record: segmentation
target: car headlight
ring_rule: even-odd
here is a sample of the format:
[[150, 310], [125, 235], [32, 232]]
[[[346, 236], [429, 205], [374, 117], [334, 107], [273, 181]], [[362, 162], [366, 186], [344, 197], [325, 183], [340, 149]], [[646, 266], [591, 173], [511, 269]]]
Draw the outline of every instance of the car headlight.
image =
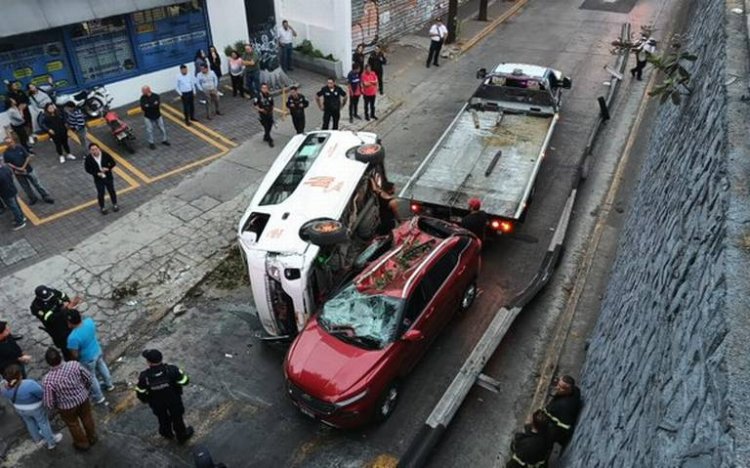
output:
[[333, 404], [338, 408], [342, 408], [348, 406], [361, 400], [369, 393], [369, 389], [365, 389], [365, 390], [345, 400]]
[[280, 281], [280, 271], [278, 267], [272, 265], [267, 268], [267, 273], [269, 276], [277, 281]]

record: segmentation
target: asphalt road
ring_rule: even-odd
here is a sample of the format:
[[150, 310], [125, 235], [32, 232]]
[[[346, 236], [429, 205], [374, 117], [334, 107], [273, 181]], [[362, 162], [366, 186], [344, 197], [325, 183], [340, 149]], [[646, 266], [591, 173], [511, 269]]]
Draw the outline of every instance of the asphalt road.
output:
[[[206, 285], [203, 294], [187, 302], [190, 309], [186, 315], [164, 321], [150, 336], [136, 342], [120, 364], [133, 379], [143, 365], [137, 353], [150, 343], [158, 343], [168, 360], [182, 364], [192, 376], [193, 387], [185, 392], [188, 422], [197, 428], [195, 440], [209, 447], [217, 459], [232, 467], [306, 466], [311, 467], [387, 465], [404, 451], [492, 318], [492, 314], [526, 286], [537, 271], [574, 180], [582, 151], [597, 110], [596, 98], [607, 91], [602, 83], [609, 78], [603, 67], [614, 62], [608, 44], [617, 37], [622, 22], [649, 23], [663, 0], [638, 1], [630, 15], [614, 12], [613, 5], [623, 8], [633, 1], [599, 2], [587, 0], [585, 5], [604, 9], [581, 9], [581, 0], [531, 0], [523, 10], [456, 61], [444, 61], [440, 68], [423, 69], [420, 49], [413, 52], [421, 58], [400, 70], [402, 82], [414, 85], [393, 91], [405, 103], [375, 128], [386, 145], [388, 174], [398, 185], [410, 176], [477, 85], [473, 71], [507, 60], [552, 66], [573, 77], [575, 83], [565, 98], [561, 119], [537, 183], [537, 191], [525, 223], [514, 236], [494, 242], [486, 252], [480, 284], [481, 294], [469, 313], [453, 321], [403, 386], [398, 407], [390, 419], [381, 425], [351, 432], [334, 430], [301, 415], [285, 396], [281, 364], [286, 350], [257, 341], [261, 328], [253, 313], [247, 285], [225, 291]], [[494, 466], [510, 435], [524, 417], [544, 345], [556, 314], [534, 304], [520, 315], [485, 370], [503, 383], [499, 395], [475, 387], [431, 459], [431, 467]], [[155, 433], [155, 418], [130, 396], [106, 416], [118, 436], [101, 439], [109, 453], [87, 454], [89, 466], [130, 466], [138, 460], [140, 466], [190, 466], [189, 450], [162, 442]], [[35, 466], [52, 466], [57, 463], [34, 456]], [[76, 466], [73, 460], [57, 466]]]

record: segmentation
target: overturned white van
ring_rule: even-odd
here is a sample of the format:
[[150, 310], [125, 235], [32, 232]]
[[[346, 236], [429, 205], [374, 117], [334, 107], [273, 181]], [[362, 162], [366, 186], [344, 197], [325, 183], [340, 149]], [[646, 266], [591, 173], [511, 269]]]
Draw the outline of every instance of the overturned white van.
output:
[[309, 317], [323, 301], [350, 273], [357, 257], [376, 234], [380, 221], [378, 189], [384, 182], [383, 150], [376, 135], [372, 133], [344, 131], [316, 131], [293, 137], [278, 156], [261, 183], [239, 224], [238, 234], [239, 242], [247, 264], [252, 293], [259, 318], [264, 329], [272, 337], [292, 337], [303, 328]]

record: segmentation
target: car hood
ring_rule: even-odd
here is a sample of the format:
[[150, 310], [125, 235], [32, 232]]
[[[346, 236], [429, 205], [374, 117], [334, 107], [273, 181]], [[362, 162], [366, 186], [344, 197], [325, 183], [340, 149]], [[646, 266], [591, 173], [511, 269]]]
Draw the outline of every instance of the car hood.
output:
[[313, 396], [331, 402], [335, 402], [343, 397], [350, 397], [352, 392], [361, 390], [354, 388], [360, 381], [371, 373], [384, 359], [386, 349], [374, 350], [364, 349], [342, 341], [324, 331], [314, 318], [296, 339], [289, 351], [286, 364], [287, 377], [296, 385]]

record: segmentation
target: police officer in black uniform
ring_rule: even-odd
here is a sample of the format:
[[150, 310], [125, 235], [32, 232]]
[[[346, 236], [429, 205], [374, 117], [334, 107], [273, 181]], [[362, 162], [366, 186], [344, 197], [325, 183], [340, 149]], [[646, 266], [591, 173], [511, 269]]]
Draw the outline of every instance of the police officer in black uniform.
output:
[[71, 330], [68, 326], [67, 321], [67, 311], [76, 307], [80, 302], [80, 297], [76, 297], [72, 300], [64, 293], [60, 291], [41, 284], [35, 290], [35, 298], [32, 302], [30, 308], [31, 312], [43, 325], [39, 328], [47, 332], [53, 340], [54, 345], [62, 351], [65, 360], [70, 360], [71, 356], [67, 348], [67, 338]]
[[340, 117], [340, 111], [341, 107], [346, 105], [347, 99], [347, 94], [340, 86], [336, 85], [335, 80], [332, 76], [327, 79], [327, 85], [321, 88], [316, 95], [316, 101], [319, 107], [323, 112], [323, 121], [322, 130], [328, 130], [331, 119], [333, 122], [332, 130], [338, 130], [338, 126]]
[[573, 433], [575, 423], [582, 407], [582, 401], [579, 388], [575, 385], [575, 381], [570, 375], [564, 375], [555, 381], [555, 387], [553, 396], [546, 406], [543, 411], [550, 421], [549, 426], [549, 432], [552, 441], [560, 444], [563, 450], [567, 445], [571, 438]]
[[154, 348], [143, 351], [142, 355], [147, 361], [150, 368], [140, 373], [138, 383], [135, 389], [138, 399], [144, 403], [148, 403], [154, 414], [158, 417], [160, 435], [168, 439], [176, 438], [179, 443], [185, 442], [193, 435], [194, 431], [192, 427], [186, 427], [183, 419], [184, 409], [182, 398], [183, 387], [189, 383], [189, 378], [182, 370], [175, 366], [162, 362], [162, 353]]
[[304, 133], [305, 121], [305, 108], [309, 107], [309, 102], [304, 95], [300, 94], [297, 86], [290, 86], [290, 94], [287, 100], [286, 105], [291, 115], [293, 124], [297, 134]]
[[273, 139], [271, 137], [270, 132], [274, 122], [273, 117], [274, 102], [273, 98], [270, 94], [267, 83], [263, 83], [261, 86], [260, 93], [255, 97], [254, 106], [258, 112], [260, 121], [264, 129], [264, 135], [263, 140], [268, 143], [270, 147], [274, 147]]
[[533, 414], [531, 423], [526, 426], [524, 432], [516, 433], [511, 444], [511, 449], [512, 453], [511, 458], [505, 468], [546, 468], [548, 458], [552, 448], [552, 442], [549, 438], [547, 431], [549, 420], [542, 410], [538, 410]]

